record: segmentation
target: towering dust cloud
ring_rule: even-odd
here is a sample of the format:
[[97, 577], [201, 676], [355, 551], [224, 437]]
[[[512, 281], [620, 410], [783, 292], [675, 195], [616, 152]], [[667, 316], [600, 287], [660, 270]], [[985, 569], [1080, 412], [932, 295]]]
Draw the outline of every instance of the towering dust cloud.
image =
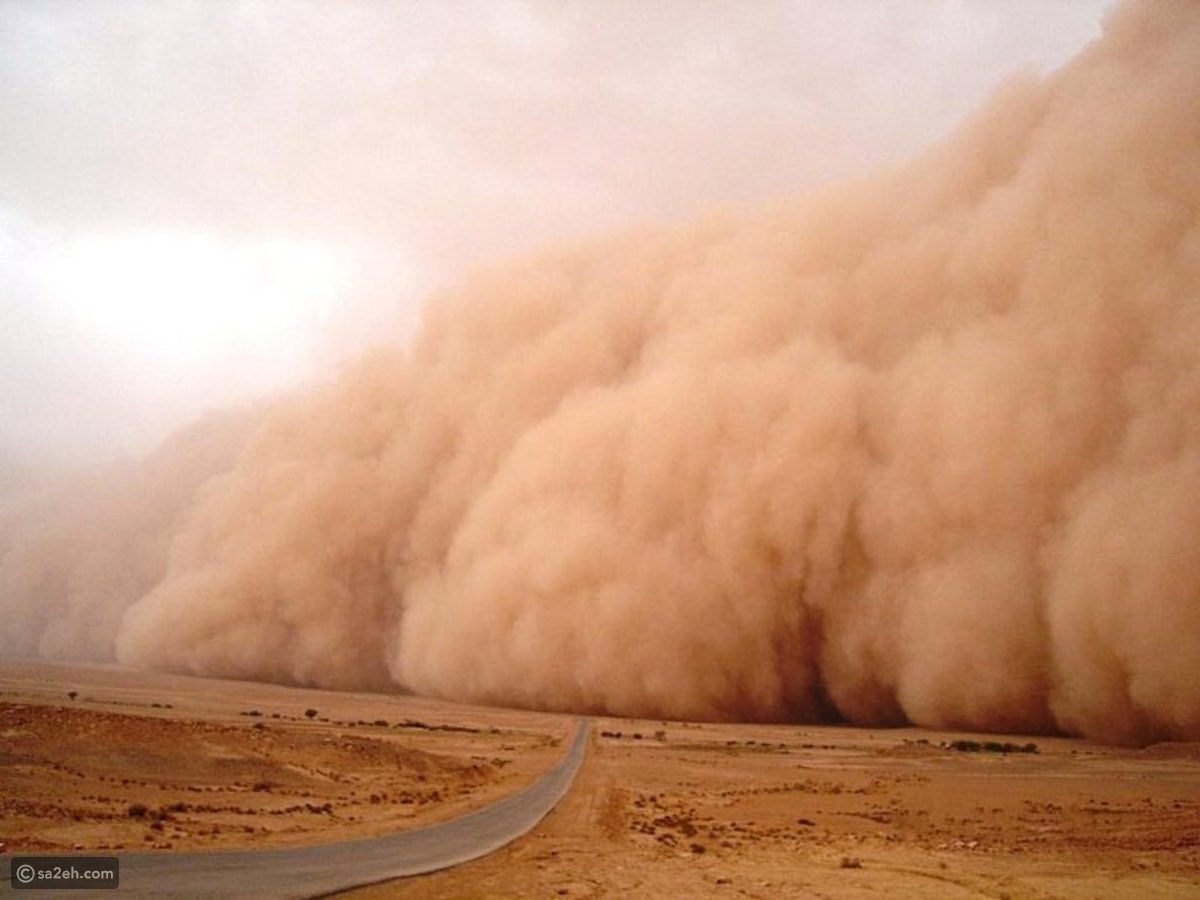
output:
[[636, 233], [481, 273], [431, 303], [413, 347], [373, 352], [321, 392], [294, 396], [253, 422], [202, 424], [161, 452], [132, 485], [112, 487], [83, 510], [26, 510], [3, 526], [2, 650], [88, 656], [177, 671], [350, 688], [391, 686], [473, 701], [678, 718], [821, 719], [1019, 731], [1056, 729], [1118, 742], [1200, 737], [1200, 103], [1200, 5], [1188, 0], [1130, 4], [1110, 19], [1103, 38], [1053, 77], [1011, 82], [948, 142], [905, 167], [746, 219], [712, 219], [680, 231]]

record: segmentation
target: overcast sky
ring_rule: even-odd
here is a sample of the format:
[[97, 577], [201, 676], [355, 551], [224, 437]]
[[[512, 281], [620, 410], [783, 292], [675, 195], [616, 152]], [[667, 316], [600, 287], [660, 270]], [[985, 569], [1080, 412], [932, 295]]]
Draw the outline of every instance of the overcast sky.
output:
[[472, 265], [559, 239], [765, 201], [910, 155], [947, 130], [1009, 73], [1055, 68], [1096, 35], [1110, 0], [888, 0], [509, 2], [292, 2], [3, 0], [0, 4], [0, 475], [39, 463], [72, 464], [141, 452], [205, 408], [238, 402], [307, 377], [368, 340], [411, 330], [423, 293]]

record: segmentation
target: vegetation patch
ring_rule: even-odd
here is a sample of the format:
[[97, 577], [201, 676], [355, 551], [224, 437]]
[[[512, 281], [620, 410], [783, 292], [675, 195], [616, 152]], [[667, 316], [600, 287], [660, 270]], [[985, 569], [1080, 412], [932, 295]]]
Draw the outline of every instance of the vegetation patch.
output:
[[986, 741], [984, 742], [961, 739], [949, 742], [943, 742], [942, 747], [962, 752], [983, 752], [1007, 754], [1012, 753], [1020, 753], [1035, 754], [1039, 752], [1036, 743], [1017, 744], [1008, 742]]

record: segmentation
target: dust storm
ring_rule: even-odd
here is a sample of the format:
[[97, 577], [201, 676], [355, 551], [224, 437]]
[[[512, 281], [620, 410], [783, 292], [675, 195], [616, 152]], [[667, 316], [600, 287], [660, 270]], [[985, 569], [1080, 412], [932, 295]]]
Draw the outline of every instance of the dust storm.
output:
[[478, 271], [430, 298], [412, 345], [376, 348], [326, 382], [254, 410], [210, 416], [178, 434], [138, 467], [63, 486], [8, 511], [0, 522], [0, 653], [107, 660], [150, 669], [327, 687], [396, 690], [494, 704], [678, 719], [821, 721], [1077, 734], [1120, 743], [1200, 736], [1200, 116], [1200, 7], [1188, 0], [1129, 3], [1108, 18], [1103, 36], [1054, 74], [1013, 78], [947, 140], [904, 165], [747, 214], [715, 214], [686, 227], [634, 229]]

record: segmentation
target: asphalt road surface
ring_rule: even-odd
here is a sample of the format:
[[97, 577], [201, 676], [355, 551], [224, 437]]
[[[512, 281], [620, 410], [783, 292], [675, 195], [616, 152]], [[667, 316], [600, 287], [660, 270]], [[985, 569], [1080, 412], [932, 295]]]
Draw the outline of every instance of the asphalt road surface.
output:
[[[577, 725], [575, 737], [564, 757], [532, 785], [498, 802], [446, 822], [394, 834], [330, 844], [260, 851], [156, 852], [119, 853], [120, 881], [118, 889], [64, 891], [73, 898], [129, 896], [163, 898], [249, 897], [258, 898], [308, 898], [366, 884], [443, 869], [493, 852], [531, 830], [566, 795], [582, 762], [591, 724], [583, 719]], [[47, 891], [30, 890], [30, 898], [49, 896]], [[10, 872], [5, 872], [2, 884], [11, 889]], [[101, 852], [90, 855], [113, 855]]]

